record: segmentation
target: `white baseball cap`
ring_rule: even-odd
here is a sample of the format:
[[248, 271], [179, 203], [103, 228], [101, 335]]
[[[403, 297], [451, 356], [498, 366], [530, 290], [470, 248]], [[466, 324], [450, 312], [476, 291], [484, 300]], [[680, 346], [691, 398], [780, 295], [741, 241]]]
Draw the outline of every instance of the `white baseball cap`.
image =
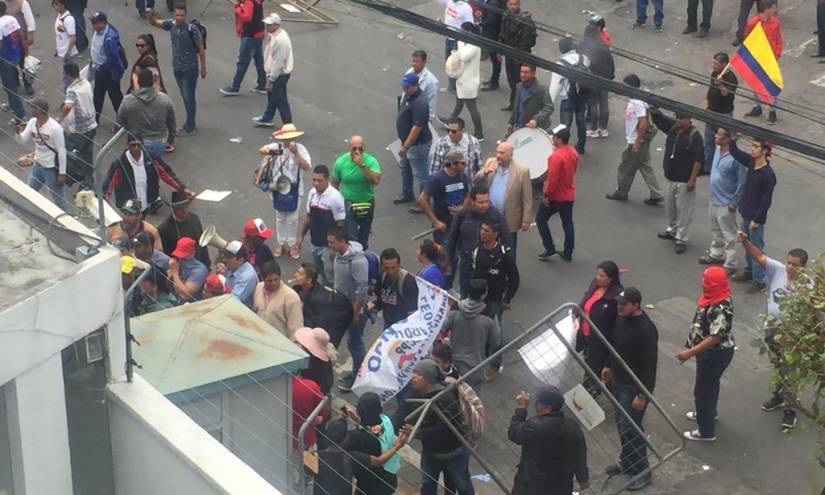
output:
[[268, 25], [273, 25], [275, 24], [280, 25], [281, 23], [281, 19], [279, 15], [275, 13], [272, 13], [263, 20], [264, 23]]

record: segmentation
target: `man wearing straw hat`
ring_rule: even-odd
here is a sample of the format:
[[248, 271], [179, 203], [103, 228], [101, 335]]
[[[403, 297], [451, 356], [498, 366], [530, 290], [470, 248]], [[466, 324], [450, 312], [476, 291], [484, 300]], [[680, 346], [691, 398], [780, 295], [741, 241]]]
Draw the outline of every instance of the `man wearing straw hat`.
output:
[[[271, 174], [270, 187], [275, 215], [275, 223], [276, 241], [273, 253], [275, 257], [280, 257], [287, 249], [292, 259], [298, 259], [300, 255], [300, 246], [298, 242], [298, 232], [300, 220], [300, 205], [303, 194], [303, 187], [301, 179], [302, 172], [310, 170], [312, 166], [310, 154], [304, 146], [294, 141], [305, 133], [292, 124], [286, 124], [272, 134], [276, 141], [272, 143], [259, 148], [259, 154], [271, 156]], [[289, 188], [285, 187], [288, 180]]]

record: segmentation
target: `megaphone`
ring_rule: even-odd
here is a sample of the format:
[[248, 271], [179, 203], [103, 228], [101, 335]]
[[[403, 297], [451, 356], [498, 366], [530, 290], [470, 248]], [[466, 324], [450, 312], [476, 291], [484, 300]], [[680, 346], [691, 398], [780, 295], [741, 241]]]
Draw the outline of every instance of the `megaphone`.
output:
[[199, 244], [202, 248], [210, 245], [215, 247], [220, 250], [224, 249], [228, 245], [228, 241], [224, 240], [221, 236], [216, 233], [216, 227], [213, 225], [209, 225], [203, 232], [199, 240]]
[[290, 179], [284, 175], [280, 175], [271, 190], [274, 192], [278, 192], [279, 194], [286, 195], [291, 191], [292, 184]]

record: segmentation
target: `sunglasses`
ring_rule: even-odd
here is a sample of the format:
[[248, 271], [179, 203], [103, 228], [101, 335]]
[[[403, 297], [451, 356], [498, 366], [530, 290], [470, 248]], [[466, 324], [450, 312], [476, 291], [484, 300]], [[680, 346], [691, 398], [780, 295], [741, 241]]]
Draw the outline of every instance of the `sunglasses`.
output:
[[364, 147], [352, 147], [351, 150], [354, 151], [358, 152], [362, 152], [364, 151]]
[[146, 47], [148, 45], [141, 43], [137, 43], [134, 45], [138, 48]]

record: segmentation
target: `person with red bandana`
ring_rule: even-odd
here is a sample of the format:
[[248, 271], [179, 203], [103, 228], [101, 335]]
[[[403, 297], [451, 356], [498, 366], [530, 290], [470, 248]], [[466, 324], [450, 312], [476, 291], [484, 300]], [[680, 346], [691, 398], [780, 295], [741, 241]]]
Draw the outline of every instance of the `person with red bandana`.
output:
[[721, 377], [733, 358], [735, 343], [732, 333], [733, 305], [726, 271], [720, 265], [705, 269], [702, 282], [702, 291], [686, 345], [686, 349], [679, 352], [676, 357], [682, 363], [696, 356], [696, 374], [694, 390], [695, 410], [686, 414], [687, 419], [698, 422], [698, 429], [684, 432], [684, 437], [689, 440], [711, 442], [716, 440], [715, 422]]

